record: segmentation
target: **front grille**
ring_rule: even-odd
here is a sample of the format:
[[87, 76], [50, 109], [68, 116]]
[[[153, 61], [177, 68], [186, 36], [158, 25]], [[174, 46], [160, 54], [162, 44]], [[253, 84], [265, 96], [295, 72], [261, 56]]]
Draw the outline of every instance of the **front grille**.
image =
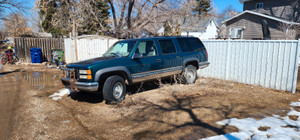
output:
[[64, 77], [63, 75], [63, 77], [68, 78], [70, 78], [70, 75], [71, 71], [75, 71], [75, 79], [78, 80], [79, 80], [79, 70], [78, 69], [66, 68], [62, 68], [63, 72]]

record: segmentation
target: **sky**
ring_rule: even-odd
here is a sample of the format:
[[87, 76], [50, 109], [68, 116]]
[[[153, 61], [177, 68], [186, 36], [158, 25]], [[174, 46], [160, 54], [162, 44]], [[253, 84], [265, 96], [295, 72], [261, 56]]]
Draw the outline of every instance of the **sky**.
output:
[[[240, 2], [239, 4], [239, 0], [212, 0], [212, 3], [213, 1], [215, 7], [217, 8], [219, 14], [224, 8], [225, 8], [230, 5], [232, 5], [237, 11], [242, 12], [243, 10], [243, 6]], [[34, 2], [37, 0], [26, 0], [29, 2], [25, 4], [29, 7], [32, 8], [34, 7]]]
[[243, 4], [239, 3], [239, 1], [237, 0], [212, 0], [214, 4], [217, 8], [218, 12], [219, 13], [228, 6], [231, 5], [238, 11], [241, 12], [243, 11]]

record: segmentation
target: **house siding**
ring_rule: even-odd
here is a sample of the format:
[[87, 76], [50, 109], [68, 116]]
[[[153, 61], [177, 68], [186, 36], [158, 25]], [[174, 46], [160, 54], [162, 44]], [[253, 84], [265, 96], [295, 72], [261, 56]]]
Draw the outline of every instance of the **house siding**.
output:
[[242, 36], [242, 39], [261, 39], [263, 38], [261, 21], [264, 19], [268, 22], [269, 29], [271, 34], [271, 39], [277, 40], [282, 39], [286, 39], [286, 35], [284, 32], [280, 31], [280, 23], [277, 21], [272, 20], [263, 18], [263, 17], [258, 16], [251, 14], [247, 13], [231, 20], [226, 23], [226, 38], [229, 38], [230, 30], [232, 28], [244, 28]]
[[[300, 5], [300, 0], [252, 0], [254, 1], [250, 1], [244, 2], [244, 11], [247, 10], [249, 10], [260, 13], [276, 17], [291, 21], [298, 22], [300, 22], [300, 8], [299, 3]], [[261, 9], [256, 9], [256, 3], [260, 3], [262, 2], [263, 4], [263, 8]]]

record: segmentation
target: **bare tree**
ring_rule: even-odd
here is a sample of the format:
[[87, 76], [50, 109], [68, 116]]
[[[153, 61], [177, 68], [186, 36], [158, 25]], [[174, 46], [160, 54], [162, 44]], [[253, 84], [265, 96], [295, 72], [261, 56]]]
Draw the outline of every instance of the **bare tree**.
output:
[[8, 16], [4, 13], [10, 13], [15, 11], [19, 11], [20, 12], [25, 11], [23, 10], [27, 8], [25, 7], [24, 6], [24, 2], [26, 1], [22, 0], [0, 0], [0, 20], [7, 19], [4, 17]]
[[[195, 6], [195, 0], [127, 0], [105, 0], [108, 2], [111, 12], [111, 16], [110, 20], [103, 22], [103, 19], [98, 19], [96, 15], [99, 14], [96, 11], [90, 10], [93, 3], [97, 2], [97, 0], [57, 0], [60, 4], [53, 3], [54, 8], [49, 11], [54, 13], [52, 15], [51, 12], [47, 18], [51, 19], [51, 24], [45, 24], [45, 27], [57, 27], [64, 32], [73, 32], [73, 36], [75, 33], [85, 22], [90, 22], [85, 20], [89, 16], [95, 17], [97, 23], [99, 23], [99, 32], [106, 32], [118, 38], [133, 38], [134, 36], [138, 36], [140, 32], [146, 31], [153, 35], [156, 35], [159, 28], [162, 27], [163, 23], [167, 21], [172, 21], [176, 27], [183, 24], [186, 18], [193, 15], [193, 9]], [[36, 6], [40, 11], [48, 12], [45, 8], [49, 4], [55, 0], [37, 0]], [[111, 26], [111, 29], [105, 27], [103, 23], [107, 24], [108, 22]], [[63, 8], [59, 8], [56, 6], [63, 6]], [[46, 19], [45, 15], [41, 20]], [[87, 15], [85, 11], [89, 11]], [[42, 13], [47, 16], [47, 13]]]
[[179, 0], [108, 0], [111, 8], [112, 13], [113, 31], [116, 37], [121, 38], [131, 38], [136, 35], [141, 31], [145, 30], [156, 36], [158, 28], [162, 27], [165, 22], [169, 22], [175, 24], [171, 26], [177, 27], [185, 23], [186, 19], [193, 16], [193, 8], [195, 8], [197, 3], [195, 0], [183, 0], [185, 1]]
[[218, 24], [222, 24], [220, 23], [223, 22], [223, 21], [232, 17], [241, 12], [239, 12], [231, 5], [228, 6], [224, 9], [223, 9], [221, 13], [217, 15], [217, 20]]
[[20, 37], [22, 35], [32, 35], [32, 29], [28, 27], [27, 21], [24, 17], [22, 13], [11, 13], [8, 17], [8, 18], [4, 20], [5, 26], [6, 31], [7, 31], [9, 36], [14, 37]]
[[285, 39], [290, 39], [294, 40], [295, 39], [299, 39], [300, 37], [300, 25], [288, 24], [284, 23], [280, 23], [279, 26], [280, 31], [282, 31], [284, 33], [285, 37]]

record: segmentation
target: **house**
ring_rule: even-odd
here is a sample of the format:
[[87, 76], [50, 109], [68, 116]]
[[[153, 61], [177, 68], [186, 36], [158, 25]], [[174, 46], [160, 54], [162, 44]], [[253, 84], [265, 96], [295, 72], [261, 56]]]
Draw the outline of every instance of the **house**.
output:
[[181, 35], [183, 35], [192, 36], [200, 38], [202, 40], [214, 39], [217, 38], [218, 34], [218, 25], [215, 20], [214, 17], [189, 17], [191, 18], [187, 18], [185, 22], [180, 26], [181, 32], [182, 30]]
[[223, 25], [225, 25], [225, 38], [238, 39], [272, 39], [276, 40], [283, 39], [298, 39], [300, 34], [299, 32], [300, 30], [300, 0], [243, 0], [243, 12], [233, 17], [222, 22]]

